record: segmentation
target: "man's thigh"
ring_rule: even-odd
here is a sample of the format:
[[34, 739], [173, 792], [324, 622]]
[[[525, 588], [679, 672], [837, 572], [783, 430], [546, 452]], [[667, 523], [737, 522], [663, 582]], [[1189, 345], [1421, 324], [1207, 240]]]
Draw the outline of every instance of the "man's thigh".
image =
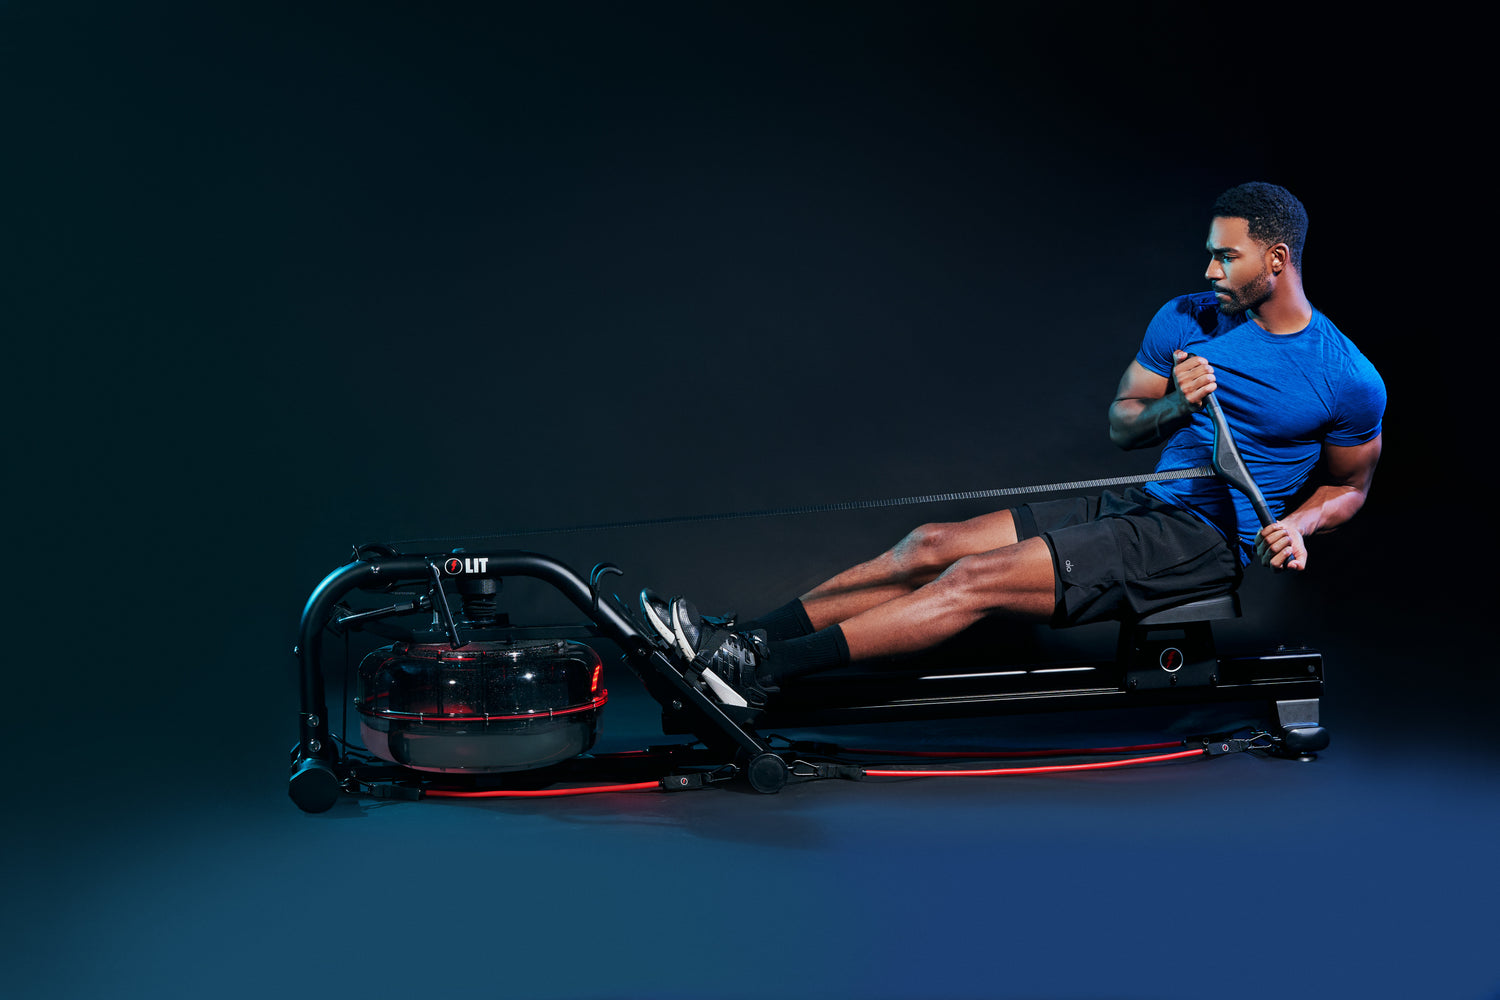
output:
[[945, 566], [966, 556], [977, 555], [1015, 544], [1019, 540], [1012, 510], [1001, 510], [962, 521], [944, 523], [937, 544], [937, 561]]
[[[1056, 569], [1058, 612], [1053, 624], [1078, 625], [1098, 620], [1138, 617], [1185, 601], [1228, 593], [1238, 586], [1240, 573], [1238, 552], [1217, 530], [1194, 517], [1192, 514], [1155, 500], [1137, 489], [1122, 495], [1106, 494], [1090, 503], [1081, 500], [1036, 505], [1025, 511], [1019, 520], [1023, 537], [1039, 528], [1039, 535], [1051, 548]], [[1029, 525], [1024, 513], [1035, 513]]]

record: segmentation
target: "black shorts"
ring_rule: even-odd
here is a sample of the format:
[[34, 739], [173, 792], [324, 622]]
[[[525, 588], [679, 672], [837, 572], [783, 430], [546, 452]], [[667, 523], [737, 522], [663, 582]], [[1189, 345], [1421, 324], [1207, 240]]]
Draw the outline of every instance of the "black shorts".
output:
[[1058, 627], [1139, 617], [1169, 606], [1231, 592], [1237, 588], [1243, 574], [1236, 547], [1214, 528], [1188, 511], [1154, 497], [1139, 488], [1127, 488], [1121, 495], [1108, 491], [1097, 497], [1078, 497], [1027, 505], [1012, 509], [1019, 538], [1041, 537], [1049, 545], [1055, 566], [1056, 604], [1052, 624]]

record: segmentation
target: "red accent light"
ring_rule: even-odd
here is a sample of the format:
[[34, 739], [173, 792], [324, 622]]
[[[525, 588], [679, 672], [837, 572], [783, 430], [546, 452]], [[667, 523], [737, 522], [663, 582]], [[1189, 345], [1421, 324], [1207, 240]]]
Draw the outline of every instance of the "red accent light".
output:
[[1139, 752], [1185, 746], [1184, 740], [1128, 746], [1060, 749], [1039, 749], [1020, 751], [917, 751], [871, 748], [849, 748], [839, 752], [876, 756], [931, 758], [960, 758], [981, 759], [1032, 758], [1054, 756], [1079, 756], [1095, 754], [1108, 754], [1130, 752]]
[[591, 677], [590, 694], [597, 694], [602, 677], [602, 663], [596, 665], [593, 669]]
[[865, 770], [866, 776], [897, 777], [928, 777], [983, 776], [1095, 770], [1193, 757], [1203, 757], [1203, 751], [1195, 749], [1175, 753], [1113, 761], [1066, 765], [1049, 765], [1025, 768], [1013, 768], [973, 770]]
[[569, 796], [598, 793], [660, 790], [661, 786], [659, 780], [639, 783], [557, 789], [525, 790], [460, 791], [436, 789], [426, 789], [423, 794], [427, 797], [454, 798], [532, 798]]
[[456, 715], [433, 713], [391, 711], [365, 705], [360, 706], [360, 710], [366, 714], [385, 719], [414, 720], [421, 722], [481, 722], [544, 719], [598, 709], [607, 703], [608, 693], [603, 690], [588, 703], [557, 709], [550, 709], [521, 714], [495, 715], [474, 714], [470, 715]]

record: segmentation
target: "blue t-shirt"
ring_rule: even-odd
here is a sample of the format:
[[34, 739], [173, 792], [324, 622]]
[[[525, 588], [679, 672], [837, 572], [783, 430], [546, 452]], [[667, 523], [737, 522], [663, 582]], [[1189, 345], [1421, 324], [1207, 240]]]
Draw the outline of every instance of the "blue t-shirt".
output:
[[[1215, 369], [1216, 394], [1245, 463], [1276, 518], [1281, 516], [1290, 497], [1302, 486], [1318, 461], [1323, 444], [1353, 447], [1380, 435], [1386, 399], [1385, 385], [1372, 363], [1316, 308], [1307, 327], [1296, 334], [1272, 335], [1243, 314], [1232, 317], [1220, 313], [1213, 291], [1174, 298], [1161, 308], [1149, 324], [1136, 360], [1144, 367], [1170, 379], [1175, 349], [1204, 357]], [[1217, 478], [1176, 480], [1146, 484], [1147, 492], [1192, 511], [1230, 538], [1239, 537], [1242, 560], [1248, 562], [1261, 526], [1247, 498]], [[1156, 469], [1162, 472], [1212, 464], [1213, 428], [1207, 413], [1199, 412], [1167, 441]]]

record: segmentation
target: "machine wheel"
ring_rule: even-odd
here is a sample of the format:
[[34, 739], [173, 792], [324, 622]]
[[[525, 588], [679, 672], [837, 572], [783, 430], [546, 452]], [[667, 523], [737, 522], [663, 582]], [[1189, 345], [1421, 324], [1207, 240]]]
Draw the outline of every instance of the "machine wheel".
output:
[[312, 813], [324, 812], [333, 806], [338, 799], [341, 791], [340, 782], [333, 770], [326, 762], [315, 759], [306, 759], [295, 769], [290, 780], [289, 793], [296, 805], [305, 812]]
[[754, 791], [766, 794], [778, 792], [788, 782], [789, 770], [784, 760], [775, 753], [765, 752], [757, 755], [750, 760], [744, 769], [746, 780]]

